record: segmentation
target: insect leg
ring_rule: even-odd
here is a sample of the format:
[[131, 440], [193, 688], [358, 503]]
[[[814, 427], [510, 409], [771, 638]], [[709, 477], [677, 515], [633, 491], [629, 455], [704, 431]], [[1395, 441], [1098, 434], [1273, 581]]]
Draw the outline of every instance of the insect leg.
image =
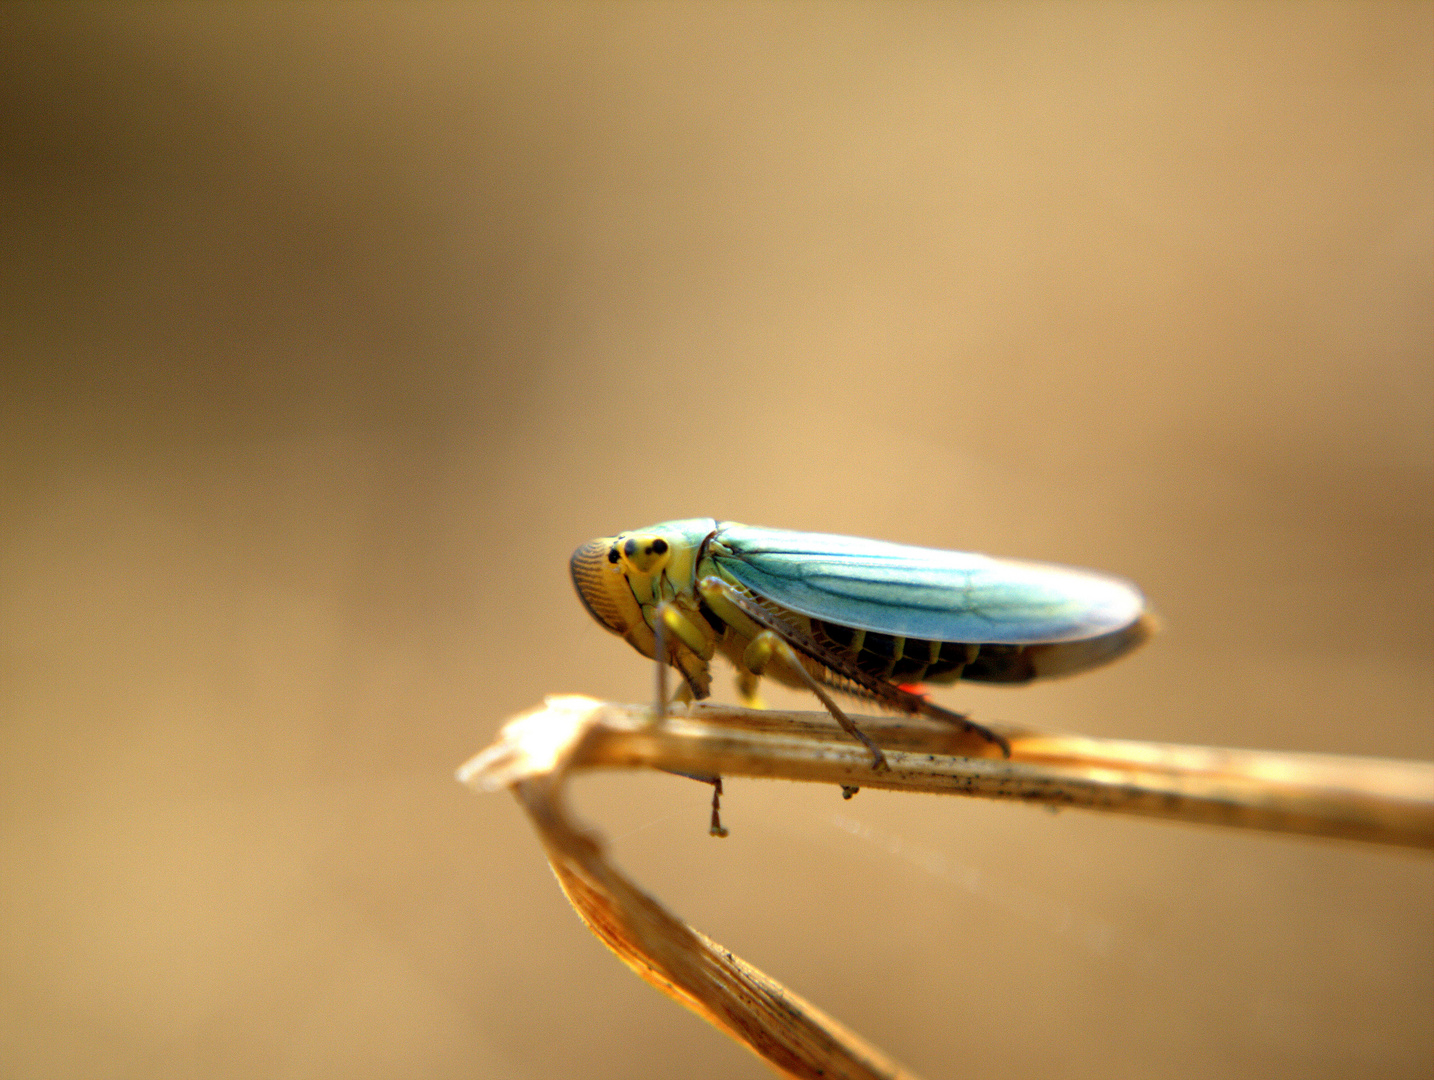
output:
[[[668, 664], [667, 641], [669, 632], [685, 644], [689, 636], [680, 613], [669, 603], [664, 602], [658, 606], [654, 624], [656, 664], [654, 719], [659, 722], [665, 719], [668, 700], [667, 689], [667, 670]], [[723, 789], [721, 775], [675, 773], [713, 786], [709, 835], [720, 838], [728, 837], [728, 830], [722, 825], [720, 815], [720, 799]], [[686, 696], [690, 701], [691, 689], [685, 682], [679, 689], [679, 696]]]
[[739, 694], [745, 707], [753, 709], [765, 709], [766, 705], [760, 693], [760, 680], [759, 676], [749, 671], [743, 670], [738, 673], [737, 684]]
[[720, 800], [723, 793], [723, 782], [720, 775], [680, 772], [672, 770], [662, 770], [671, 774], [713, 786], [713, 793], [711, 803], [711, 816], [709, 830], [709, 835], [720, 838], [724, 838], [729, 835], [728, 830], [722, 825], [720, 816], [721, 808]]
[[913, 695], [918, 697], [921, 703], [918, 711], [923, 715], [955, 725], [978, 736], [1000, 748], [1005, 758], [1010, 758], [1011, 752], [1009, 740], [1004, 736], [970, 720], [966, 715], [942, 708], [932, 703], [919, 695]]
[[667, 653], [667, 622], [666, 615], [670, 607], [666, 602], [658, 606], [657, 616], [654, 620], [656, 673], [655, 678], [655, 700], [653, 716], [655, 722], [662, 722], [666, 716], [667, 694], [667, 668], [669, 663]]
[[[864, 694], [892, 709], [910, 714], [919, 713], [957, 725], [1000, 749], [1005, 757], [1010, 757], [1009, 740], [959, 714], [933, 705], [923, 697], [864, 671], [850, 660], [786, 622], [780, 615], [763, 607], [755, 598], [715, 576], [708, 576], [698, 583], [699, 592], [720, 617], [732, 624], [749, 628], [744, 633], [761, 629], [773, 632], [795, 650], [799, 650], [829, 671], [859, 688], [855, 693]], [[802, 667], [802, 677], [809, 679], [809, 673]]]
[[658, 666], [656, 676], [657, 708], [653, 711], [656, 719], [664, 719], [669, 699], [666, 690], [666, 669], [669, 664], [678, 667], [686, 683], [680, 688], [677, 696], [683, 700], [706, 697], [708, 678], [707, 661], [712, 657], [713, 647], [703, 632], [673, 603], [664, 600], [656, 607], [653, 625], [655, 642], [654, 655]]
[[721, 776], [716, 776], [709, 781], [713, 787], [713, 791], [711, 807], [711, 819], [709, 829], [709, 835], [720, 838], [728, 837], [728, 830], [721, 824], [720, 813], [720, 798], [723, 792], [723, 786]]
[[786, 632], [769, 622], [771, 616], [736, 589], [718, 577], [708, 575], [698, 583], [698, 591], [719, 616], [751, 638], [743, 659], [743, 666], [755, 676], [760, 676], [773, 655], [780, 655], [790, 669], [821, 701], [843, 729], [867, 747], [873, 754], [873, 768], [877, 770], [888, 768], [884, 753], [844, 713], [820, 684], [807, 670], [797, 653], [786, 640]]
[[780, 656], [790, 669], [802, 679], [847, 733], [865, 745], [873, 754], [873, 770], [889, 769], [884, 755], [880, 748], [850, 720], [816, 679], [807, 671], [800, 658], [787, 642], [772, 630], [764, 630], [753, 639], [745, 651], [743, 664], [759, 676], [773, 656]]

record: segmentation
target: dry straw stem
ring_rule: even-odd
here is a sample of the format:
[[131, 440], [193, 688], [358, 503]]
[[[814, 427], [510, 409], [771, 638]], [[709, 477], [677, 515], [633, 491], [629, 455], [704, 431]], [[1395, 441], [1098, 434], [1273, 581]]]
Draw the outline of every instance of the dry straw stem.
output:
[[783, 1076], [838, 1078], [910, 1077], [888, 1057], [664, 909], [607, 861], [600, 840], [578, 826], [566, 809], [563, 783], [574, 768], [643, 766], [696, 775], [738, 775], [1010, 799], [1434, 850], [1434, 763], [1208, 748], [1002, 730], [1011, 740], [1011, 759], [974, 756], [993, 752], [990, 745], [944, 725], [907, 717], [856, 717], [856, 721], [886, 752], [890, 771], [873, 772], [869, 752], [836, 728], [825, 714], [697, 706], [655, 725], [649, 707], [608, 704], [580, 696], [556, 696], [506, 724], [496, 743], [460, 769], [459, 780], [482, 792], [511, 787], [536, 824], [552, 868], [571, 903], [592, 931], [642, 977], [757, 1053]]

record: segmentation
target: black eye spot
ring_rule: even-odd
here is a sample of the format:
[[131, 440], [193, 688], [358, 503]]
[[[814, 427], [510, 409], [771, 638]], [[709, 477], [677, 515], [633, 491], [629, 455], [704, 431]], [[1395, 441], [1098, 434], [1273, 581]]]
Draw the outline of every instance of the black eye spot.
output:
[[652, 553], [660, 555], [666, 553], [668, 549], [668, 544], [664, 539], [658, 538], [652, 544], [650, 550]]
[[633, 538], [629, 538], [626, 542], [623, 548], [624, 553], [630, 558], [635, 557], [638, 551], [638, 546], [637, 541]]
[[616, 545], [609, 549], [608, 558], [609, 563], [616, 564], [619, 560], [619, 555]]

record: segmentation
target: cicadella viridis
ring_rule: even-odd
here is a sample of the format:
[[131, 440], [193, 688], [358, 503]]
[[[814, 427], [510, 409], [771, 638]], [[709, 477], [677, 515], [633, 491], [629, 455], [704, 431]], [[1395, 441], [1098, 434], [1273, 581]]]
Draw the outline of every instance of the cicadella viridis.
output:
[[1009, 684], [1072, 674], [1105, 664], [1140, 645], [1155, 627], [1141, 592], [1127, 580], [1087, 570], [849, 537], [756, 527], [708, 518], [669, 521], [589, 542], [576, 550], [569, 565], [577, 592], [593, 618], [658, 664], [658, 712], [666, 708], [664, 675], [668, 664], [682, 673], [684, 698], [705, 699], [710, 693], [710, 661], [719, 651], [736, 666], [744, 697], [753, 698], [758, 677], [765, 674], [815, 693], [844, 730], [869, 748], [874, 769], [887, 768], [883, 751], [845, 715], [827, 692], [831, 688], [896, 710], [960, 724], [1005, 757], [1010, 749], [1005, 737], [929, 701], [915, 685], [963, 680]]

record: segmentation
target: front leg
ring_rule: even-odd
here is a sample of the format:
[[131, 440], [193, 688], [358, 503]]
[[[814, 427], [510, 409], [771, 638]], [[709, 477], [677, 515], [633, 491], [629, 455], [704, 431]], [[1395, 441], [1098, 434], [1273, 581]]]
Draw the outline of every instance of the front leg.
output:
[[[666, 674], [669, 661], [669, 636], [681, 643], [673, 648], [676, 653], [684, 645], [701, 666], [704, 673], [712, 649], [700, 629], [684, 618], [679, 610], [668, 601], [658, 605], [654, 622], [656, 665], [655, 704], [653, 713], [655, 721], [660, 722], [665, 719], [668, 700]], [[675, 773], [711, 785], [713, 789], [709, 835], [725, 839], [729, 831], [722, 825], [720, 815], [720, 801], [723, 789], [721, 776], [715, 775]], [[690, 701], [693, 695], [692, 678], [688, 676], [687, 681], [679, 688], [678, 696]], [[670, 660], [687, 674], [686, 667], [681, 666], [681, 653]], [[702, 656], [704, 648], [709, 656]]]
[[657, 605], [653, 619], [653, 628], [655, 640], [654, 656], [656, 661], [654, 718], [659, 721], [665, 718], [669, 697], [667, 691], [667, 668], [669, 664], [678, 667], [685, 679], [685, 685], [679, 689], [679, 696], [685, 695], [685, 700], [702, 699], [708, 696], [710, 684], [709, 662], [714, 651], [710, 637], [679, 608], [668, 600]]

